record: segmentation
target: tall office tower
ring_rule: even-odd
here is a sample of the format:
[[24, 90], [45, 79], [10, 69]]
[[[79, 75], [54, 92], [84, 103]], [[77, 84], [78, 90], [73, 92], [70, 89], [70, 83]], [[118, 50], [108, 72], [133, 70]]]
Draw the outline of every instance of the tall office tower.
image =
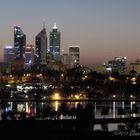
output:
[[50, 32], [50, 54], [52, 55], [52, 59], [56, 61], [60, 61], [60, 32], [59, 32], [57, 27], [55, 22], [52, 32]]
[[10, 62], [14, 60], [15, 58], [15, 50], [13, 46], [5, 46], [4, 49], [4, 62]]
[[127, 58], [122, 56], [118, 56], [120, 57], [116, 57], [112, 60], [108, 62], [107, 69], [108, 70], [112, 72], [117, 72], [121, 74], [124, 74], [126, 70], [126, 62]]
[[80, 63], [80, 46], [69, 46], [69, 54], [70, 64], [70, 68], [72, 68], [78, 66]]
[[32, 45], [27, 45], [25, 48], [25, 69], [30, 69], [31, 68], [31, 64], [32, 66], [34, 62], [34, 46]]
[[[135, 62], [131, 62], [129, 67], [127, 67], [128, 73], [131, 74], [135, 75], [137, 73], [138, 75], [140, 72], [140, 60], [138, 59], [137, 58]], [[135, 72], [136, 70], [136, 73]]]
[[18, 26], [14, 26], [14, 42], [15, 56], [16, 59], [24, 59], [25, 48], [24, 48], [26, 44], [26, 36], [21, 29], [22, 28]]
[[61, 57], [61, 61], [64, 66], [65, 69], [68, 69], [69, 67], [69, 59], [70, 61], [69, 56], [67, 53], [63, 54]]
[[36, 36], [35, 41], [35, 64], [46, 64], [47, 62], [47, 35], [45, 27], [44, 27], [38, 35]]

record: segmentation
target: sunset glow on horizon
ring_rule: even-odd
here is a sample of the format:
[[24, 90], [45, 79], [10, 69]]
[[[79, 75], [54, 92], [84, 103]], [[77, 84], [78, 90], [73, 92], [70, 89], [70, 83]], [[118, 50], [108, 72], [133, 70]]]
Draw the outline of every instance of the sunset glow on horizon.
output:
[[[0, 39], [0, 60], [3, 61], [3, 48], [8, 45], [13, 47], [13, 27], [15, 24], [20, 26], [27, 37], [27, 44], [35, 44], [35, 36], [40, 32], [44, 25], [44, 18], [46, 22], [46, 28], [49, 41], [49, 33], [52, 29], [55, 22], [61, 34], [61, 49], [65, 51], [62, 52], [67, 54], [69, 46], [80, 46], [80, 54], [81, 64], [91, 67], [95, 65], [100, 65], [107, 61], [112, 59], [116, 56], [125, 56], [129, 59], [126, 61], [132, 62], [140, 58], [140, 0], [26, 0], [22, 1], [16, 0], [1, 0], [0, 3]], [[49, 42], [48, 45], [49, 48]]]

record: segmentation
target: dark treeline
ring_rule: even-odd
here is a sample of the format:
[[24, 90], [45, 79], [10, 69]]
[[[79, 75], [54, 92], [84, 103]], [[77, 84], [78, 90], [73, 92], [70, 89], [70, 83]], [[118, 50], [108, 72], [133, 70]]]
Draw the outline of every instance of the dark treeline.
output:
[[64, 101], [60, 106], [58, 110], [59, 111], [56, 111], [50, 107], [50, 106], [46, 104], [43, 108], [39, 108], [41, 107], [37, 106], [36, 114], [32, 113], [20, 112], [17, 111], [16, 108], [11, 111], [4, 111], [1, 116], [2, 120], [34, 120], [36, 119], [43, 120], [56, 119], [54, 120], [60, 119], [60, 117], [61, 115], [66, 116], [70, 116], [74, 119], [79, 119], [77, 120], [83, 119], [87, 120], [94, 119], [94, 110], [92, 103], [86, 103], [88, 104], [84, 107], [79, 103], [78, 103], [76, 108], [73, 108], [75, 107], [69, 109], [66, 103]]

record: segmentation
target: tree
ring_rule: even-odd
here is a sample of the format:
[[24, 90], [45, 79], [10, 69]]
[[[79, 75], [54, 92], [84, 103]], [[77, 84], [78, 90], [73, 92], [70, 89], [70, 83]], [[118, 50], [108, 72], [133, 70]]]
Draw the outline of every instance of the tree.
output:
[[104, 116], [104, 119], [107, 114], [108, 116], [109, 111], [109, 107], [106, 107], [102, 109], [101, 114], [102, 115]]
[[125, 110], [122, 108], [118, 108], [118, 116], [119, 114], [121, 118], [122, 115], [125, 115]]
[[66, 103], [64, 102], [62, 102], [60, 106], [58, 111], [59, 115], [67, 115], [68, 113], [68, 108]]

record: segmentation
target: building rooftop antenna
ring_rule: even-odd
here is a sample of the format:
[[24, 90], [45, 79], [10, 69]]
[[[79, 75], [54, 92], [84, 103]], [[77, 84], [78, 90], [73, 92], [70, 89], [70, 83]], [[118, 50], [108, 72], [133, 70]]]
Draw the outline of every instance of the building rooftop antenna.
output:
[[56, 23], [54, 23], [53, 29], [57, 29]]
[[46, 20], [44, 18], [43, 20], [43, 29], [45, 29], [46, 24]]

